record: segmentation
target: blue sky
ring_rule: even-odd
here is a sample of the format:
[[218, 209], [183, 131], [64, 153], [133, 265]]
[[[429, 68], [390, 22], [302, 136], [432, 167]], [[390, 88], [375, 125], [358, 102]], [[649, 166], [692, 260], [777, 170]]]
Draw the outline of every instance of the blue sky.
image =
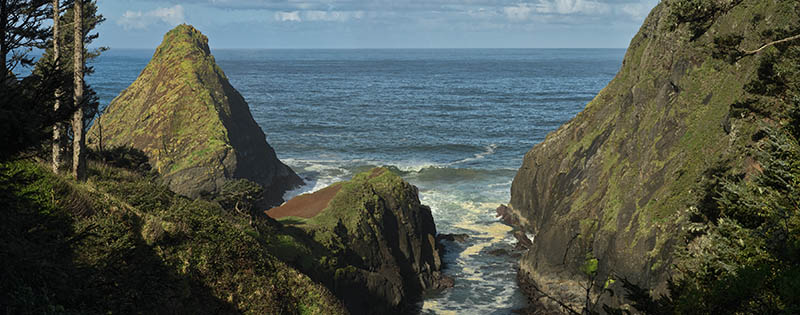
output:
[[165, 32], [180, 23], [192, 24], [209, 37], [212, 48], [625, 48], [649, 12], [660, 0], [364, 0], [185, 0], [181, 1], [117, 0], [98, 0], [99, 10], [108, 20], [98, 28], [101, 36], [95, 43], [113, 48], [154, 48], [159, 44]]

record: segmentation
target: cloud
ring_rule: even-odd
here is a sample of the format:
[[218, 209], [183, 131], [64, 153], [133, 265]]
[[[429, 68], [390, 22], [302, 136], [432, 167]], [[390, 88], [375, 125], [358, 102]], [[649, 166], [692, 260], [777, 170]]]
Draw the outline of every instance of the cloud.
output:
[[533, 12], [533, 8], [527, 4], [519, 4], [515, 6], [506, 7], [502, 8], [504, 13], [509, 20], [516, 21], [522, 21], [528, 19], [532, 12]]
[[360, 19], [364, 17], [364, 11], [324, 11], [315, 10], [311, 11], [305, 11], [303, 16], [304, 16], [306, 20], [315, 21], [325, 21], [344, 22], [348, 21], [352, 19]]
[[621, 6], [621, 11], [629, 16], [632, 20], [643, 20], [648, 14], [651, 8], [656, 4], [657, 0], [651, 0], [638, 3], [626, 3]]
[[273, 23], [283, 24], [302, 23], [311, 27], [316, 24], [335, 23], [342, 25], [353, 23], [380, 25], [391, 25], [400, 29], [414, 25], [422, 27], [450, 27], [454, 25], [469, 25], [471, 29], [478, 25], [507, 26], [517, 28], [527, 25], [565, 25], [603, 25], [623, 23], [640, 24], [649, 11], [660, 0], [157, 0], [145, 0], [151, 3], [171, 3], [174, 7], [144, 12], [140, 11], [127, 11], [118, 23], [128, 28], [145, 28], [154, 23], [176, 24], [173, 20], [183, 20], [183, 6], [190, 8], [195, 15], [204, 13], [212, 18], [224, 16], [234, 17], [218, 23], [242, 22], [241, 17], [262, 22], [266, 19]]
[[333, 11], [311, 10], [306, 11], [297, 11], [285, 12], [279, 11], [274, 14], [274, 20], [282, 22], [295, 22], [310, 21], [333, 22], [346, 22], [352, 20], [362, 19], [365, 15], [365, 11]]
[[276, 12], [274, 15], [275, 20], [283, 22], [298, 22], [302, 21], [297, 10], [292, 12]]
[[610, 4], [589, 0], [540, 0], [536, 8], [537, 13], [570, 15], [571, 14], [592, 15], [604, 15], [610, 12]]
[[176, 5], [172, 7], [157, 8], [153, 10], [144, 12], [140, 11], [133, 11], [129, 10], [123, 13], [122, 17], [116, 23], [126, 29], [145, 29], [154, 24], [163, 23], [172, 26], [174, 26], [185, 22], [184, 10], [182, 5]]

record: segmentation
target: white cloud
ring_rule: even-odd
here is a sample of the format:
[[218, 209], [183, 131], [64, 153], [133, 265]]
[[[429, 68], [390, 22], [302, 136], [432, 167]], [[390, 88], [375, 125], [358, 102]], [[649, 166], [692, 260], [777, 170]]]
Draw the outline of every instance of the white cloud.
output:
[[279, 11], [274, 14], [274, 19], [281, 22], [292, 22], [313, 21], [336, 22], [346, 22], [351, 20], [362, 19], [365, 15], [365, 11], [332, 11], [311, 10], [307, 11], [299, 11], [285, 12]]
[[609, 13], [611, 7], [607, 4], [590, 0], [539, 0], [536, 10], [538, 13], [551, 14], [575, 14], [596, 15], [600, 15]]
[[298, 22], [302, 21], [299, 15], [299, 11], [293, 11], [291, 12], [276, 12], [274, 15], [275, 20], [283, 22], [287, 21], [294, 22]]
[[140, 11], [133, 11], [129, 10], [123, 13], [122, 17], [117, 22], [117, 24], [122, 26], [126, 29], [145, 29], [154, 24], [159, 23], [164, 23], [171, 26], [174, 26], [185, 22], [184, 10], [181, 5], [176, 5], [172, 7], [159, 8], [149, 11], [144, 12]]
[[533, 8], [526, 3], [522, 4], [519, 4], [515, 6], [505, 7], [504, 6], [503, 11], [508, 19], [514, 21], [522, 21], [528, 19], [533, 11]]
[[364, 11], [327, 11], [313, 10], [303, 12], [303, 15], [306, 20], [313, 21], [323, 21], [344, 22], [353, 19], [360, 19], [364, 17]]
[[628, 3], [621, 6], [621, 11], [629, 16], [635, 20], [643, 20], [649, 13], [652, 7], [653, 7], [657, 4], [657, 0], [645, 0], [647, 1], [636, 3]]
[[[522, 21], [529, 20], [532, 16], [544, 14], [573, 15], [577, 14], [582, 15], [605, 15], [611, 12], [611, 6], [608, 4], [591, 0], [538, 0], [538, 3], [519, 3], [514, 6], [505, 6], [502, 10], [508, 20], [513, 21]], [[627, 11], [623, 7], [623, 11], [627, 14], [632, 14]], [[631, 9], [637, 9], [640, 7], [631, 6]]]

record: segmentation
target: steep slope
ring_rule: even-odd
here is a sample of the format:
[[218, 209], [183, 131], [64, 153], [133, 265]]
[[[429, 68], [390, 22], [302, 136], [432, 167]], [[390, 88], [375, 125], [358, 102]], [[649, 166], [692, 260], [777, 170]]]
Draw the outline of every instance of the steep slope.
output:
[[150, 62], [131, 86], [114, 99], [90, 131], [90, 139], [100, 139], [96, 143], [103, 146], [129, 146], [144, 151], [170, 188], [174, 191], [187, 196], [196, 197], [205, 192], [217, 192], [226, 180], [233, 178], [245, 178], [265, 187], [267, 203], [275, 205], [281, 202], [284, 191], [302, 183], [301, 179], [288, 167], [279, 161], [274, 151], [266, 142], [265, 135], [254, 120], [244, 99], [230, 84], [210, 52], [207, 38], [192, 26], [180, 25], [166, 34]]
[[370, 171], [358, 174], [350, 181], [335, 184], [314, 194], [299, 196], [283, 205], [268, 211], [268, 215], [277, 217], [291, 229], [299, 229], [303, 233], [295, 233], [294, 248], [282, 250], [289, 255], [282, 256], [313, 278], [325, 283], [345, 304], [352, 314], [406, 313], [421, 296], [424, 290], [452, 286], [452, 280], [445, 279], [440, 272], [442, 267], [440, 247], [436, 241], [436, 230], [430, 208], [420, 204], [417, 189], [395, 174], [383, 168], [376, 168]]
[[254, 229], [245, 216], [224, 211], [219, 205], [201, 200], [192, 200], [175, 194], [139, 172], [90, 161], [88, 183], [78, 183], [53, 174], [44, 166], [28, 160], [0, 164], [0, 204], [5, 205], [0, 217], [0, 307], [8, 314], [109, 314], [346, 314], [344, 307], [326, 288], [276, 258], [268, 252], [265, 239], [272, 237], [259, 232], [269, 221], [258, 221]]
[[736, 107], [748, 98], [746, 84], [758, 76], [762, 54], [746, 56], [733, 63], [725, 60], [725, 39], [730, 35], [742, 36], [741, 42], [733, 41], [741, 50], [754, 49], [781, 36], [799, 25], [798, 1], [748, 0], [722, 1], [671, 0], [658, 3], [631, 42], [619, 73], [582, 112], [528, 152], [512, 184], [511, 209], [524, 229], [535, 234], [533, 245], [520, 264], [522, 281], [531, 281], [546, 292], [580, 307], [586, 293], [581, 287], [588, 279], [580, 270], [589, 253], [599, 260], [599, 275], [594, 282], [600, 289], [609, 275], [623, 276], [640, 285], [663, 292], [671, 263], [673, 246], [679, 239], [690, 208], [702, 201], [703, 184], [711, 170], [717, 167], [733, 168], [745, 174], [758, 171], [751, 158], [740, 154], [742, 148], [750, 145], [759, 124], [771, 122], [769, 118], [757, 120], [734, 120]]

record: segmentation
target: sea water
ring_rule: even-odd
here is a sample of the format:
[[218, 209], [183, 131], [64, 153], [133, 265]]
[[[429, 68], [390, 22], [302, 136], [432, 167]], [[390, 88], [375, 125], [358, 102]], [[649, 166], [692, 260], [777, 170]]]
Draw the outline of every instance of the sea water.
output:
[[[524, 299], [517, 287], [511, 228], [500, 223], [495, 216], [496, 206], [509, 201], [511, 183], [525, 153], [548, 134], [573, 117], [615, 76], [625, 52], [621, 49], [443, 49], [439, 50], [213, 50], [216, 60], [234, 86], [248, 102], [253, 115], [281, 160], [293, 168], [309, 184], [286, 194], [286, 198], [320, 189], [376, 166], [391, 167], [419, 189], [421, 202], [431, 207], [439, 233], [463, 233], [471, 236], [463, 243], [445, 241], [445, 273], [455, 279], [455, 287], [426, 296], [421, 306], [423, 314], [506, 314], [524, 305]], [[136, 78], [152, 56], [153, 50], [112, 50], [93, 61], [95, 72], [88, 80], [98, 93], [102, 106], [106, 105]]]

